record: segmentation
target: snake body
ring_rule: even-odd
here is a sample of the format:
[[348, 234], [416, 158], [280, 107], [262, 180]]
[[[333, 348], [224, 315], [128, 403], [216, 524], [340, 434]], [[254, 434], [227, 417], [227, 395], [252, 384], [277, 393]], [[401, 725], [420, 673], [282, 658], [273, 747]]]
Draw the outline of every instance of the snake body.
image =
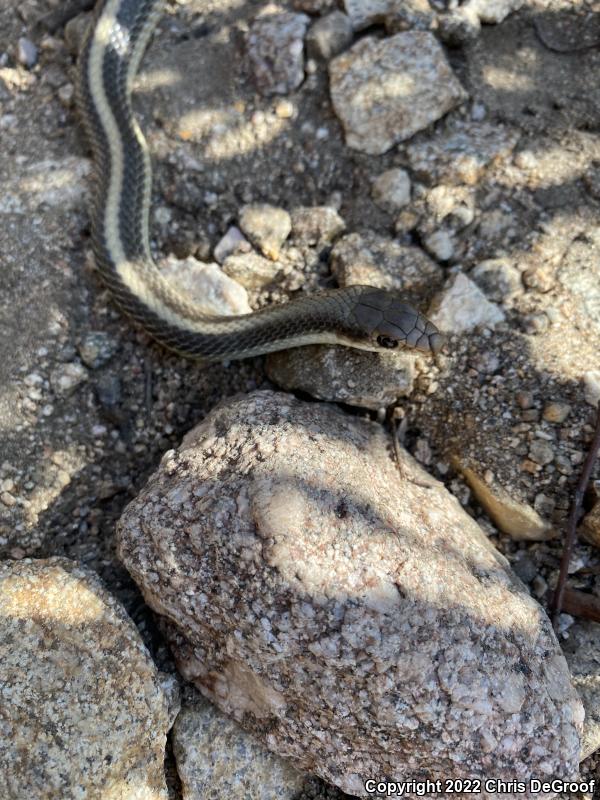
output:
[[240, 316], [211, 316], [189, 301], [166, 280], [152, 259], [149, 240], [149, 217], [151, 186], [151, 167], [147, 144], [132, 112], [131, 93], [133, 78], [162, 11], [162, 0], [100, 0], [78, 58], [78, 104], [92, 151], [94, 167], [94, 199], [91, 211], [92, 243], [98, 272], [122, 310], [162, 344], [182, 354], [204, 361], [242, 358], [312, 343], [341, 344], [368, 350], [380, 351], [398, 347], [437, 353], [444, 339], [435, 326], [394, 292], [361, 285], [296, 298], [287, 303]]

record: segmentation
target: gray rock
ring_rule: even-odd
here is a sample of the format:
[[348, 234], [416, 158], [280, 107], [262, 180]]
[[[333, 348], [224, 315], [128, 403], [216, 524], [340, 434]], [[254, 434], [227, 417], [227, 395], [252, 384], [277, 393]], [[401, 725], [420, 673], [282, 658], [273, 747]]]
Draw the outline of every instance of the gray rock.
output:
[[418, 179], [434, 184], [442, 182], [472, 185], [476, 184], [487, 166], [509, 155], [519, 141], [517, 132], [504, 126], [483, 122], [461, 121], [454, 124], [450, 130], [435, 135], [429, 139], [412, 143], [407, 146], [407, 153], [411, 167]]
[[587, 403], [592, 406], [598, 406], [600, 403], [600, 370], [589, 370], [583, 374], [583, 380], [584, 396]]
[[264, 287], [276, 280], [282, 270], [281, 265], [254, 252], [231, 255], [225, 260], [222, 269], [225, 274], [238, 283], [248, 289], [255, 289]]
[[350, 45], [353, 39], [353, 30], [349, 17], [341, 11], [337, 10], [316, 21], [310, 28], [306, 38], [307, 52], [310, 57], [326, 61], [339, 54]]
[[270, 752], [256, 739], [222, 714], [218, 709], [193, 690], [188, 690], [173, 731], [173, 750], [177, 765], [177, 771], [182, 783], [183, 800], [216, 800], [235, 797], [247, 800], [291, 800], [298, 795], [306, 779], [303, 773], [299, 772], [287, 761]]
[[116, 343], [107, 333], [100, 331], [89, 331], [78, 344], [78, 352], [84, 364], [92, 369], [96, 369], [107, 363], [112, 357], [116, 351], [117, 347]]
[[585, 759], [600, 748], [600, 625], [594, 622], [581, 621], [574, 624], [569, 630], [569, 637], [562, 645], [572, 677], [573, 684], [577, 690], [582, 701], [585, 711], [585, 716], [582, 740], [581, 760]]
[[489, 24], [497, 24], [501, 22], [510, 14], [521, 8], [526, 0], [469, 0], [466, 5], [475, 10], [482, 23]]
[[468, 331], [480, 326], [492, 327], [505, 319], [504, 312], [495, 304], [489, 301], [473, 281], [460, 272], [458, 272], [451, 277], [443, 290], [434, 300], [432, 309], [429, 315], [432, 322], [439, 327], [441, 331], [458, 333]]
[[218, 264], [201, 262], [192, 257], [181, 260], [169, 256], [161, 265], [161, 270], [163, 274], [183, 296], [209, 314], [222, 315], [249, 314], [252, 310], [249, 305], [246, 290], [225, 274]]
[[311, 246], [328, 245], [343, 232], [346, 226], [344, 221], [335, 208], [328, 206], [312, 206], [310, 207], [297, 207], [291, 211], [292, 237], [303, 245]]
[[17, 60], [21, 64], [29, 69], [33, 68], [36, 64], [38, 59], [38, 50], [35, 44], [29, 39], [25, 37], [20, 37], [17, 46]]
[[579, 311], [586, 324], [593, 327], [596, 333], [600, 334], [600, 283], [598, 279], [598, 271], [597, 254], [600, 243], [600, 233], [593, 228], [588, 232], [592, 235], [587, 238], [588, 230], [586, 235], [575, 239], [571, 244], [562, 258], [557, 273], [558, 279], [566, 291], [574, 295], [580, 302]]
[[445, 230], [438, 230], [431, 233], [424, 238], [423, 244], [426, 250], [435, 258], [439, 261], [448, 261], [454, 256], [454, 246], [451, 234]]
[[310, 18], [303, 13], [282, 12], [259, 16], [253, 23], [247, 36], [247, 51], [250, 64], [257, 86], [263, 95], [286, 94], [298, 88], [304, 79], [304, 37]]
[[440, 267], [425, 253], [417, 247], [401, 244], [396, 240], [369, 232], [363, 235], [352, 233], [341, 238], [335, 245], [331, 254], [331, 269], [340, 286], [359, 285], [371, 285], [379, 288], [392, 289], [405, 293], [409, 301], [416, 302], [429, 290], [441, 285], [443, 273]]
[[394, 33], [401, 29], [415, 28], [422, 29], [431, 27], [435, 17], [427, 0], [344, 0], [344, 6], [355, 30], [360, 30], [375, 24], [384, 24], [389, 32]]
[[330, 63], [330, 91], [334, 109], [344, 128], [347, 146], [372, 155], [382, 154], [398, 142], [405, 140], [443, 116], [468, 96], [448, 64], [442, 49], [433, 35], [427, 32], [407, 31], [382, 40], [367, 36]]
[[541, 439], [535, 439], [531, 444], [528, 456], [534, 462], [543, 466], [551, 463], [554, 459], [554, 451], [550, 443]]
[[392, 213], [402, 208], [410, 203], [411, 195], [411, 183], [410, 178], [407, 172], [400, 168], [393, 168], [379, 175], [375, 180], [372, 187], [372, 196], [375, 203], [382, 208]]
[[273, 260], [277, 260], [282, 245], [290, 233], [292, 225], [290, 215], [283, 209], [267, 204], [251, 204], [243, 207], [240, 211], [239, 223], [242, 230], [246, 235], [261, 251], [264, 255]]
[[475, 40], [479, 35], [481, 31], [481, 23], [476, 11], [468, 6], [461, 6], [448, 13], [439, 15], [438, 20], [438, 34], [443, 41], [452, 46], [459, 46], [467, 44]]
[[473, 221], [475, 214], [475, 200], [473, 191], [470, 187], [439, 184], [430, 190], [422, 192], [417, 202], [412, 204], [413, 208], [418, 207], [420, 211], [420, 219], [418, 225], [418, 231], [422, 237], [430, 236], [442, 229], [451, 234], [457, 233]]
[[376, 410], [387, 407], [396, 402], [398, 398], [407, 396], [412, 392], [415, 374], [414, 356], [405, 354], [369, 353], [345, 347], [327, 346], [308, 346], [268, 355], [266, 361], [266, 369], [269, 379], [285, 390], [303, 391], [318, 399], [345, 403], [349, 405]]
[[163, 769], [166, 735], [169, 725], [167, 704], [156, 669], [136, 629], [120, 605], [104, 589], [96, 578], [65, 558], [0, 562], [0, 681], [2, 700], [0, 707], [0, 796], [7, 799], [59, 797], [63, 800], [79, 800], [84, 797], [123, 797], [168, 800]]
[[489, 259], [479, 263], [472, 271], [471, 275], [473, 279], [489, 299], [495, 302], [502, 303], [513, 297], [523, 290], [520, 271], [505, 259]]
[[382, 23], [390, 10], [392, 5], [392, 0], [344, 0], [344, 7], [348, 15], [355, 30], [360, 30], [375, 24]]
[[180, 672], [220, 708], [301, 769], [316, 773], [352, 795], [368, 796], [363, 782], [369, 777], [403, 779], [424, 772], [432, 779], [487, 777], [521, 781], [538, 774], [576, 776], [583, 713], [549, 620], [474, 522], [447, 491], [401, 450], [399, 466], [390, 458], [390, 441], [380, 426], [323, 405], [302, 403], [290, 395], [261, 391], [223, 403], [186, 437], [179, 450], [166, 453], [158, 472], [124, 514], [118, 528], [118, 553], [154, 610], [163, 616]]
[[247, 253], [252, 249], [250, 244], [239, 229], [235, 226], [230, 226], [226, 232], [214, 248], [213, 255], [215, 259], [219, 264], [223, 264], [229, 256], [240, 252]]

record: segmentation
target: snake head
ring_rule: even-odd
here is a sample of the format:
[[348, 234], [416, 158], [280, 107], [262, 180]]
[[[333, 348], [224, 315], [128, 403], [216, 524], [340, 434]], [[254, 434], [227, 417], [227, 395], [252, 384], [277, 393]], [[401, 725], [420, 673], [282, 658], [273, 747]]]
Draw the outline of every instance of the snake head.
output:
[[445, 338], [433, 323], [409, 304], [403, 301], [395, 292], [367, 287], [360, 287], [361, 289], [353, 309], [354, 322], [358, 331], [368, 341], [369, 349], [380, 351], [398, 349], [413, 349], [421, 352], [437, 354], [445, 344]]

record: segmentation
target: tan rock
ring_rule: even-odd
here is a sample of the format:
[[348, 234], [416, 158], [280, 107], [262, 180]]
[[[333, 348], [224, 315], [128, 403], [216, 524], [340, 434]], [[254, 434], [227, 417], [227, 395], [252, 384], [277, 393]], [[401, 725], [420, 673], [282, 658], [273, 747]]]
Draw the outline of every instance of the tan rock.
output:
[[24, 798], [74, 800], [96, 797], [108, 800], [168, 800], [163, 767], [169, 711], [158, 673], [136, 629], [119, 604], [102, 587], [97, 578], [64, 558], [0, 562], [0, 683], [2, 698], [0, 713], [0, 797], [10, 800]]
[[119, 521], [118, 552], [149, 603], [165, 620], [180, 672], [216, 704], [298, 768], [315, 772], [352, 795], [367, 796], [364, 781], [369, 777], [406, 779], [425, 770], [432, 779], [494, 776], [512, 781], [543, 772], [570, 777], [577, 772], [582, 711], [549, 620], [474, 522], [446, 490], [401, 451], [399, 465], [392, 460], [390, 442], [381, 427], [320, 404], [304, 403], [289, 395], [260, 391], [222, 404], [185, 438], [179, 451], [166, 454], [157, 473]]

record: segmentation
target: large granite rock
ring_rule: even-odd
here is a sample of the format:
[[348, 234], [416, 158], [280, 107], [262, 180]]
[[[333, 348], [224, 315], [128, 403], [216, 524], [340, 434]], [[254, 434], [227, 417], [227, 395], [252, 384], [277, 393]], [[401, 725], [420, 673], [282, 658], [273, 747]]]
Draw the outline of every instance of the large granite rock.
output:
[[168, 703], [158, 673], [136, 629], [119, 604], [104, 590], [96, 578], [64, 558], [0, 562], [0, 797], [4, 800], [40, 800], [98, 798], [105, 800], [168, 800], [163, 769], [166, 734], [170, 726]]
[[548, 618], [457, 501], [402, 451], [395, 464], [388, 437], [380, 426], [317, 403], [303, 403], [288, 395], [263, 391], [233, 399], [216, 409], [185, 438], [180, 449], [166, 453], [158, 471], [120, 519], [119, 554], [154, 610], [163, 616], [180, 671], [210, 699], [278, 753], [354, 795], [365, 796], [367, 778], [401, 780], [420, 775], [433, 779], [494, 777], [522, 781], [533, 775], [567, 777], [576, 775], [583, 710]]

